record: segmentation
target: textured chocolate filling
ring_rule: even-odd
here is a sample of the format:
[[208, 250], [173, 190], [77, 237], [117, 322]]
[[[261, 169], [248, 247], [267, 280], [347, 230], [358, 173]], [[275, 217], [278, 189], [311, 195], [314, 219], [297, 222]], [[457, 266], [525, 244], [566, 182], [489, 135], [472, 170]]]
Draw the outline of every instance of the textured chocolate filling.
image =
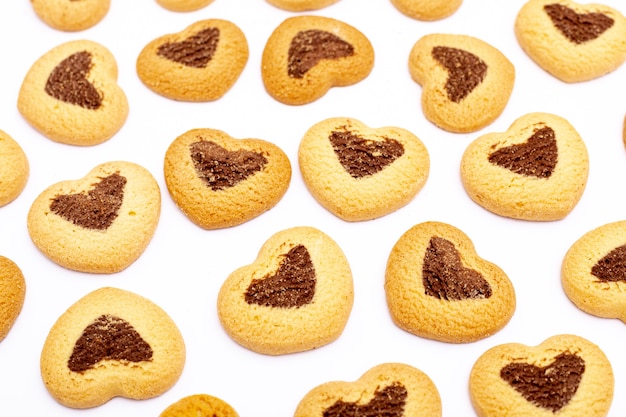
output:
[[200, 68], [204, 68], [213, 57], [218, 45], [220, 36], [220, 32], [218, 28], [206, 28], [180, 42], [170, 42], [160, 45], [157, 50], [157, 55], [189, 67]]
[[323, 417], [402, 417], [404, 414], [404, 409], [408, 393], [406, 388], [401, 384], [397, 382], [385, 387], [381, 390], [377, 389], [374, 394], [374, 397], [366, 404], [360, 405], [355, 402], [346, 402], [341, 399], [337, 401], [323, 412]]
[[488, 282], [477, 271], [467, 268], [462, 265], [459, 253], [452, 242], [440, 237], [433, 236], [430, 240], [423, 259], [422, 276], [425, 294], [439, 299], [448, 300], [478, 299], [489, 298], [492, 294], [492, 290]]
[[337, 59], [354, 55], [354, 47], [349, 43], [331, 33], [320, 30], [306, 30], [298, 32], [291, 42], [288, 52], [288, 62], [287, 71], [290, 78], [303, 78], [306, 72], [312, 68], [320, 61], [326, 59]]
[[99, 93], [87, 77], [92, 66], [90, 53], [86, 51], [81, 51], [73, 54], [66, 58], [57, 65], [50, 74], [45, 85], [45, 90], [47, 94], [56, 99], [88, 109], [96, 110], [102, 105], [102, 98]]
[[404, 151], [403, 145], [395, 139], [385, 138], [381, 141], [371, 140], [363, 138], [347, 131], [332, 131], [329, 138], [335, 153], [344, 169], [354, 178], [360, 178], [377, 173], [403, 155]]
[[149, 344], [145, 342], [136, 330], [127, 321], [111, 315], [102, 315], [85, 328], [75, 344], [71, 355], [68, 361], [68, 368], [74, 372], [83, 372], [94, 367], [98, 363], [105, 360], [136, 362], [148, 361], [152, 359], [153, 351]]
[[190, 145], [190, 155], [197, 173], [199, 177], [205, 182], [208, 187], [215, 191], [231, 187], [244, 180], [255, 173], [263, 170], [268, 161], [261, 153], [245, 150], [230, 151], [211, 141], [201, 140]]
[[100, 182], [93, 184], [94, 188], [85, 193], [64, 195], [58, 195], [52, 199], [50, 206], [51, 211], [76, 225], [89, 229], [98, 230], [106, 230], [118, 216], [118, 212], [122, 204], [124, 195], [124, 189], [127, 179], [118, 173], [114, 173], [106, 177], [100, 178]]
[[484, 79], [487, 73], [488, 66], [485, 62], [475, 55], [462, 49], [441, 46], [437, 46], [432, 49], [432, 56], [436, 60], [448, 71], [448, 78], [445, 85], [448, 98], [453, 102], [458, 103], [471, 93]]
[[541, 367], [525, 363], [511, 363], [502, 368], [500, 372], [501, 378], [507, 382], [527, 400], [539, 407], [547, 409], [555, 413], [568, 404], [575, 394], [585, 371], [585, 361], [577, 355], [568, 353], [563, 353], [554, 358], [556, 359], [549, 366]]
[[552, 174], [556, 166], [558, 159], [558, 151], [555, 133], [551, 127], [545, 127], [535, 130], [531, 137], [523, 143], [501, 148], [489, 155], [489, 162], [507, 169], [515, 173], [526, 176], [533, 176], [539, 178], [549, 178]]
[[255, 304], [269, 307], [284, 308], [297, 308], [310, 303], [315, 295], [316, 277], [315, 270], [307, 248], [302, 245], [296, 245], [285, 254], [277, 271], [274, 275], [268, 275], [263, 278], [252, 280], [245, 294], [245, 301], [249, 304]]
[[600, 281], [611, 282], [626, 281], [626, 245], [623, 245], [612, 250], [605, 256], [599, 260], [591, 269], [591, 274], [597, 277]]
[[596, 12], [580, 14], [570, 8], [560, 4], [549, 4], [544, 6], [544, 10], [548, 15], [557, 29], [573, 43], [579, 44], [596, 39], [607, 30], [613, 26], [614, 20], [610, 17], [604, 14]]

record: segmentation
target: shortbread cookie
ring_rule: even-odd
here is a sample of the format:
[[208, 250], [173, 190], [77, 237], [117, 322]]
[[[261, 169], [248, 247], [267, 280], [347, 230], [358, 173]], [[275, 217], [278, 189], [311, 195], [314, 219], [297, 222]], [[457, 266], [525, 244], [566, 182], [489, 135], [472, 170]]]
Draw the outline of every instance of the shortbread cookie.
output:
[[0, 256], [0, 342], [6, 337], [13, 326], [22, 309], [25, 298], [26, 290], [26, 283], [21, 270], [13, 261], [3, 256]]
[[177, 382], [183, 370], [185, 361], [185, 345], [181, 334], [176, 325], [165, 311], [151, 301], [134, 293], [115, 288], [105, 287], [89, 293], [74, 304], [54, 323], [45, 341], [40, 358], [41, 375], [46, 388], [59, 403], [72, 408], [88, 408], [98, 406], [118, 396], [139, 400], [155, 397], [165, 392]]
[[279, 355], [309, 350], [323, 346], [335, 340], [341, 335], [349, 317], [353, 303], [353, 285], [351, 269], [342, 250], [329, 236], [312, 227], [294, 227], [275, 234], [262, 246], [255, 261], [232, 272], [222, 285], [218, 297], [218, 315], [224, 329], [234, 341], [255, 352], [271, 355]]
[[357, 380], [353, 382], [335, 381], [322, 384], [309, 391], [298, 405], [293, 417], [313, 417], [372, 416], [423, 416], [436, 417], [442, 415], [442, 406], [439, 392], [430, 378], [422, 371], [409, 365], [401, 363], [383, 363], [370, 369]]
[[105, 17], [109, 10], [111, 0], [30, 0], [33, 9], [40, 19], [52, 28], [64, 31], [79, 31], [87, 29], [97, 24]]
[[285, 10], [298, 12], [301, 11], [317, 10], [326, 7], [339, 1], [340, 0], [267, 0], [267, 2], [275, 6]]
[[26, 155], [18, 143], [8, 134], [0, 129], [0, 207], [6, 205], [16, 199], [21, 193], [25, 187], [29, 176], [29, 163]]
[[178, 33], [161, 36], [147, 44], [139, 54], [136, 64], [137, 73], [142, 82], [153, 91], [168, 98], [184, 101], [212, 101], [221, 98], [234, 84], [239, 77], [247, 62], [249, 53], [247, 41], [243, 32], [231, 22], [219, 19], [209, 19], [194, 23]]
[[402, 13], [412, 18], [425, 21], [432, 21], [442, 19], [451, 15], [458, 10], [462, 3], [462, 0], [391, 0], [391, 3]]
[[515, 22], [515, 33], [520, 46], [533, 61], [549, 73], [562, 81], [571, 83], [595, 79], [616, 69], [626, 60], [626, 18], [617, 10], [601, 4], [581, 4], [568, 0], [530, 0], [520, 9]]
[[473, 132], [490, 124], [500, 115], [506, 106], [513, 89], [515, 78], [515, 69], [512, 63], [496, 48], [479, 39], [464, 35], [440, 34], [430, 34], [423, 37], [414, 44], [409, 57], [409, 68], [412, 79], [422, 86], [421, 104], [425, 117], [440, 128], [452, 132]]
[[531, 113], [518, 118], [506, 132], [490, 133], [483, 135], [470, 144], [463, 155], [461, 163], [461, 179], [466, 190], [471, 199], [488, 210], [501, 216], [524, 220], [549, 221], [562, 219], [570, 213], [578, 202], [585, 188], [588, 176], [589, 162], [586, 146], [576, 130], [568, 121], [556, 115], [544, 113]]
[[159, 5], [171, 11], [182, 12], [189, 12], [198, 10], [204, 8], [214, 1], [212, 0], [155, 0]]
[[416, 335], [445, 342], [457, 343], [472, 342], [492, 335], [508, 323], [517, 307], [514, 289], [505, 272], [496, 265], [479, 257], [471, 240], [461, 230], [442, 222], [426, 222], [414, 226], [404, 233], [393, 247], [388, 259], [385, 277], [385, 289], [388, 307], [394, 322], [398, 327]]
[[357, 221], [373, 219], [390, 213], [408, 204], [421, 189], [427, 180], [430, 164], [427, 150], [419, 138], [407, 130], [396, 127], [370, 128], [358, 120], [347, 118], [331, 118], [316, 124], [306, 132], [300, 144], [298, 154], [300, 170], [307, 187], [320, 204], [337, 216], [348, 221]]
[[183, 398], [166, 408], [158, 417], [239, 417], [238, 413], [227, 403], [220, 399], [206, 394], [195, 394]]
[[262, 57], [262, 78], [267, 92], [273, 97], [284, 104], [299, 105], [310, 103], [324, 96], [331, 87], [352, 85], [366, 78], [372, 70], [374, 62], [374, 50], [368, 38], [357, 29], [344, 22], [327, 17], [303, 15], [287, 18], [272, 33], [265, 46]]
[[115, 161], [98, 165], [83, 178], [76, 180], [63, 181], [50, 186], [35, 199], [29, 211], [27, 221], [28, 231], [33, 242], [45, 256], [65, 268], [84, 272], [99, 273], [114, 273], [123, 270], [137, 259], [145, 249], [153, 236], [159, 219], [161, 198], [159, 186], [153, 176], [144, 168], [131, 162]]
[[261, 139], [236, 139], [221, 131], [212, 129], [193, 129], [176, 138], [169, 147], [165, 156], [164, 169], [165, 181], [170, 194], [177, 205], [189, 219], [202, 228], [213, 229], [235, 226], [255, 218], [276, 205], [288, 189], [292, 171], [288, 156], [277, 146]]
[[591, 417], [603, 417], [607, 415], [613, 398], [614, 378], [611, 364], [600, 348], [584, 338], [573, 335], [557, 335], [546, 340], [538, 346], [528, 346], [516, 343], [504, 344], [493, 347], [480, 356], [472, 368], [469, 381], [470, 397], [478, 417], [500, 417], [506, 415], [514, 416], [545, 417], [553, 416], [566, 417], [586, 416]]

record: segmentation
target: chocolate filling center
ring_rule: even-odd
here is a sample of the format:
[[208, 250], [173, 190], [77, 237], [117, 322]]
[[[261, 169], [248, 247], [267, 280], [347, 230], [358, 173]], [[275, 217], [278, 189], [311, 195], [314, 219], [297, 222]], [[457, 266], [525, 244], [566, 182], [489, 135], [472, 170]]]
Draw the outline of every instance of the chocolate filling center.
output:
[[220, 36], [220, 32], [218, 28], [206, 28], [180, 42], [165, 43], [159, 46], [157, 50], [157, 55], [189, 67], [198, 68], [205, 68], [214, 55], [218, 45]]
[[591, 269], [591, 274], [597, 277], [600, 281], [611, 282], [626, 281], [626, 245], [623, 245], [612, 250], [605, 256], [599, 260], [597, 262]]
[[87, 77], [92, 66], [91, 55], [88, 51], [81, 51], [73, 54], [66, 58], [57, 65], [50, 74], [45, 85], [45, 90], [47, 94], [56, 99], [88, 109], [93, 110], [98, 109], [102, 104], [102, 98], [99, 93]]
[[432, 56], [436, 60], [448, 71], [448, 78], [445, 87], [449, 99], [453, 102], [458, 103], [470, 94], [478, 85], [482, 83], [487, 73], [488, 66], [485, 62], [475, 55], [462, 49], [441, 46], [437, 46], [432, 49]]
[[406, 388], [401, 384], [397, 382], [382, 389], [376, 389], [374, 396], [367, 404], [360, 405], [356, 402], [346, 402], [341, 399], [337, 401], [323, 412], [323, 417], [402, 417], [404, 414], [404, 409], [408, 393]]
[[320, 30], [307, 30], [298, 32], [291, 42], [288, 52], [288, 60], [287, 71], [290, 78], [303, 78], [307, 71], [314, 67], [319, 61], [335, 59], [352, 56], [354, 53], [354, 47], [349, 43], [331, 33]]
[[581, 44], [597, 38], [614, 25], [614, 20], [610, 17], [604, 14], [595, 12], [580, 14], [569, 8], [563, 5], [554, 3], [556, 4], [549, 4], [544, 6], [544, 10], [548, 15], [557, 29], [572, 42], [576, 44]]

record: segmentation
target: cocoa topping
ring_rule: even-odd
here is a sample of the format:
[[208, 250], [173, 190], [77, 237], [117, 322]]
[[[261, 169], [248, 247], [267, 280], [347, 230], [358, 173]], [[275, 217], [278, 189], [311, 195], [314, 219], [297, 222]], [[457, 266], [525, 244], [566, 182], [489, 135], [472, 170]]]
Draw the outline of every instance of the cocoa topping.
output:
[[611, 282], [626, 281], [626, 245], [623, 245], [614, 249], [596, 263], [591, 270], [591, 274], [597, 277], [600, 281]]
[[157, 50], [157, 55], [189, 67], [200, 68], [205, 68], [214, 55], [219, 42], [220, 32], [218, 28], [207, 28], [195, 34], [180, 42], [170, 42], [160, 45]]
[[102, 104], [102, 98], [99, 93], [87, 77], [92, 66], [90, 53], [86, 51], [81, 51], [73, 54], [66, 58], [57, 65], [50, 74], [45, 85], [45, 90], [47, 94], [56, 99], [88, 109], [94, 110], [99, 108]]
[[263, 306], [281, 308], [297, 308], [310, 303], [315, 295], [316, 278], [315, 269], [307, 249], [302, 245], [297, 245], [291, 249], [284, 255], [277, 272], [273, 275], [267, 275], [260, 279], [252, 280], [245, 294], [245, 299], [248, 304], [255, 304]]
[[437, 46], [432, 49], [432, 56], [436, 60], [448, 71], [448, 78], [446, 82], [445, 87], [449, 99], [453, 102], [458, 103], [471, 93], [484, 79], [486, 75], [488, 67], [486, 63], [474, 54], [460, 49], [449, 47]]
[[145, 342], [136, 330], [127, 322], [117, 317], [110, 315], [102, 315], [85, 328], [75, 344], [71, 355], [68, 361], [68, 368], [74, 372], [83, 372], [94, 367], [97, 363], [107, 360], [134, 362], [151, 361], [153, 352], [149, 344]]
[[231, 187], [244, 180], [255, 173], [263, 170], [268, 161], [261, 153], [245, 150], [230, 151], [211, 141], [201, 140], [190, 145], [190, 154], [195, 168], [198, 175], [206, 184], [210, 188], [215, 191]]
[[287, 71], [290, 78], [303, 78], [306, 72], [312, 68], [320, 61], [326, 59], [337, 59], [354, 55], [354, 47], [349, 43], [331, 33], [320, 30], [306, 30], [298, 32], [291, 42], [288, 52], [288, 62]]
[[462, 265], [459, 253], [452, 242], [440, 237], [433, 236], [430, 241], [423, 260], [422, 275], [425, 294], [439, 299], [448, 300], [478, 299], [489, 298], [492, 294], [492, 290], [489, 284], [478, 271], [466, 268]]
[[573, 43], [579, 44], [596, 39], [607, 30], [613, 26], [614, 20], [610, 17], [604, 14], [596, 12], [580, 14], [568, 7], [560, 4], [549, 4], [544, 6], [544, 10], [548, 15], [557, 29]]
[[52, 199], [50, 206], [51, 211], [76, 225], [89, 229], [98, 230], [106, 230], [118, 216], [118, 212], [122, 204], [124, 195], [124, 189], [127, 179], [117, 173], [115, 173], [103, 178], [100, 178], [100, 182], [93, 184], [94, 188], [85, 193], [62, 195], [58, 195]]
[[359, 405], [355, 402], [346, 402], [341, 399], [337, 401], [323, 412], [323, 417], [345, 417], [349, 416], [358, 417], [402, 417], [404, 414], [404, 409], [408, 393], [406, 388], [401, 384], [397, 382], [382, 389], [376, 389], [374, 396], [367, 404]]
[[568, 404], [575, 394], [585, 371], [585, 361], [577, 355], [568, 353], [560, 353], [550, 365], [541, 367], [525, 363], [511, 363], [502, 368], [500, 372], [500, 377], [507, 382], [527, 400], [537, 406], [551, 411], [555, 413]]

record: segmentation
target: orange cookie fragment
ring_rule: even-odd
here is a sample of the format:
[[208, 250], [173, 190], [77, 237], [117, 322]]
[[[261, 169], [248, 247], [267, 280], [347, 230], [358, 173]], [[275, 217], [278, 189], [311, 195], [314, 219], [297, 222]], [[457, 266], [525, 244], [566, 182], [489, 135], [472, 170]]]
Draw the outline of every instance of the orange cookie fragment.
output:
[[8, 204], [17, 198], [21, 193], [25, 187], [28, 180], [30, 170], [28, 159], [20, 145], [9, 135], [0, 129], [0, 207]]
[[163, 411], [158, 417], [239, 417], [238, 413], [228, 404], [219, 398], [204, 394], [198, 394], [185, 397], [172, 404]]
[[171, 11], [180, 12], [189, 12], [199, 10], [207, 6], [213, 2], [213, 0], [155, 0], [159, 5]]
[[24, 303], [26, 291], [26, 283], [21, 270], [13, 261], [3, 256], [0, 256], [0, 341], [2, 341], [8, 334], [20, 313]]
[[461, 6], [463, 0], [391, 0], [391, 3], [402, 13], [412, 18], [425, 21], [432, 21], [442, 19], [451, 15]]
[[30, 0], [31, 5], [36, 14], [47, 24], [53, 28], [64, 31], [79, 31], [87, 29], [97, 24], [105, 17], [109, 10], [111, 0]]
[[302, 11], [316, 10], [321, 9], [335, 3], [340, 0], [267, 0], [267, 2], [275, 6], [285, 10], [297, 12]]

